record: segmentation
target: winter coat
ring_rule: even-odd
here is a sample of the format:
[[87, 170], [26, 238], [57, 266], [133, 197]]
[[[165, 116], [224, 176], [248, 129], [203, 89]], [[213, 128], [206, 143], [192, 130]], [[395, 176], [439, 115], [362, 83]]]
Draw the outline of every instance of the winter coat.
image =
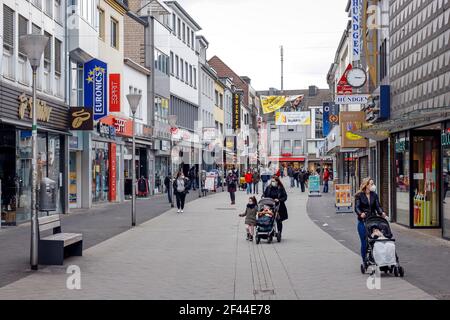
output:
[[238, 181], [237, 177], [235, 174], [231, 174], [226, 177], [226, 181], [228, 192], [236, 192]]
[[252, 208], [247, 207], [245, 213], [244, 213], [240, 216], [245, 216], [245, 224], [248, 225], [256, 225], [257, 207], [256, 205]]
[[329, 181], [330, 175], [329, 171], [326, 169], [324, 172], [323, 176], [323, 180], [325, 181]]
[[308, 177], [307, 172], [303, 171], [302, 170], [299, 174], [299, 181], [302, 183], [306, 182], [307, 179], [308, 181]]
[[377, 215], [382, 215], [383, 211], [380, 204], [378, 195], [374, 192], [370, 192], [370, 204], [368, 198], [365, 193], [359, 193], [355, 195], [355, 211], [358, 216], [358, 220], [363, 221], [365, 220], [361, 218], [361, 214], [364, 213], [366, 214], [366, 218]]
[[252, 183], [253, 179], [253, 175], [250, 173], [246, 173], [245, 176], [245, 182], [248, 183]]
[[254, 172], [256, 173], [253, 173], [253, 183], [259, 183], [260, 179], [260, 174], [258, 172]]
[[269, 185], [264, 192], [264, 198], [278, 199], [280, 203], [279, 210], [279, 216], [281, 221], [287, 220], [288, 218], [288, 213], [287, 208], [285, 204], [285, 202], [287, 199], [287, 194], [284, 188], [279, 186], [275, 187], [271, 185]]
[[177, 186], [177, 180], [179, 179], [175, 179], [173, 183], [173, 190], [175, 195], [182, 193], [187, 194], [189, 193], [189, 185], [190, 187], [189, 180], [186, 178], [184, 178], [184, 190], [183, 192], [179, 192]]

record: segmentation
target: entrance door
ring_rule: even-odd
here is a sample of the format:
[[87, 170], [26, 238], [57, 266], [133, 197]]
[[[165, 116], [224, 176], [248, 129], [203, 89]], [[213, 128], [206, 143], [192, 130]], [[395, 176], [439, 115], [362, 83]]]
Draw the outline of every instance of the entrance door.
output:
[[78, 183], [79, 178], [78, 169], [77, 152], [70, 152], [69, 163], [69, 207], [72, 208], [78, 208], [79, 206], [79, 194], [78, 189], [79, 181]]
[[412, 217], [411, 226], [420, 228], [423, 227], [440, 227], [440, 181], [439, 177], [440, 167], [440, 131], [430, 131], [424, 132], [414, 132], [412, 151], [413, 155], [412, 160], [413, 177], [411, 190], [412, 194]]
[[10, 127], [0, 127], [0, 175], [1, 187], [0, 191], [1, 195], [0, 203], [1, 221], [1, 225], [16, 225], [16, 208], [17, 202], [16, 197], [17, 189], [16, 162], [16, 150], [15, 129]]

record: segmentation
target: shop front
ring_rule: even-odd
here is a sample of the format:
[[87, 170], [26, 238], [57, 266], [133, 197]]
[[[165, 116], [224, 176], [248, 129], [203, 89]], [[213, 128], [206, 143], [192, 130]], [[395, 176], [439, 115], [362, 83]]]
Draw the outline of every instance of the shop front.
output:
[[450, 240], [450, 194], [449, 190], [450, 176], [450, 120], [444, 124], [441, 137], [442, 145], [442, 184], [441, 188], [442, 192], [442, 223], [443, 237]]
[[[30, 220], [31, 215], [31, 168], [32, 158], [31, 113], [32, 102], [30, 94], [18, 91], [13, 88], [0, 84], [0, 183], [0, 197], [1, 225], [16, 225]], [[45, 99], [38, 96], [37, 107], [38, 128], [37, 143], [38, 152], [37, 165], [38, 187], [44, 177], [54, 181], [56, 185], [56, 210], [51, 212], [40, 212], [39, 215], [66, 213], [68, 208], [67, 187], [67, 175], [65, 169], [65, 162], [68, 156], [66, 149], [68, 143], [67, 120], [67, 109], [63, 103], [52, 99]]]

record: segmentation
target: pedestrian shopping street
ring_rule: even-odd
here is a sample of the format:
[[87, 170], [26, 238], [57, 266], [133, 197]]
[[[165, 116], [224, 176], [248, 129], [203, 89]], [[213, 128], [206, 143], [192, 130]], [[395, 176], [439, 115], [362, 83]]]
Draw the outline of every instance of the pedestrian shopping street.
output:
[[[439, 294], [429, 294], [409, 281], [419, 276], [413, 270], [418, 257], [398, 244], [399, 259], [406, 267], [406, 278], [397, 278], [391, 275], [381, 275], [380, 289], [368, 289], [368, 274], [362, 275], [359, 270], [360, 258], [357, 252], [358, 246], [352, 250], [345, 245], [342, 239], [334, 239], [333, 234], [320, 225], [325, 217], [308, 216], [307, 207], [331, 200], [329, 196], [310, 198], [298, 189], [287, 187], [288, 199], [286, 203], [289, 213], [289, 219], [285, 221], [282, 242], [269, 244], [263, 239], [259, 245], [245, 240], [244, 220], [237, 215], [243, 212], [248, 199], [245, 191], [237, 192], [236, 206], [230, 206], [228, 192], [219, 192], [187, 203], [184, 213], [179, 214], [173, 209], [85, 250], [82, 257], [72, 257], [65, 260], [64, 266], [41, 267], [38, 271], [0, 288], [0, 299], [207, 299], [270, 299], [435, 299]], [[70, 290], [67, 286], [67, 268], [72, 265], [79, 266], [81, 274], [81, 290]], [[436, 259], [446, 259], [449, 264], [449, 245], [439, 239], [427, 239], [429, 247], [436, 246], [442, 250], [436, 253]], [[356, 227], [347, 234], [348, 239], [357, 239]], [[439, 277], [439, 271], [428, 270], [429, 278]], [[331, 210], [329, 226], [333, 228], [335, 213]], [[350, 219], [354, 214], [344, 214], [341, 219]], [[130, 211], [124, 211], [123, 215], [128, 217]], [[449, 281], [447, 276], [440, 281]]]

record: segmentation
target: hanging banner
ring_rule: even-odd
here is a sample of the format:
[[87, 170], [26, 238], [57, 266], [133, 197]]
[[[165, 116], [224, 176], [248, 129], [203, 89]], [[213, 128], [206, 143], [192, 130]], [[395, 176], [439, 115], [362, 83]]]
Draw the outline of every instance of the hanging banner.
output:
[[109, 201], [115, 201], [116, 199], [117, 187], [116, 182], [117, 176], [116, 149], [117, 151], [116, 144], [114, 143], [110, 143], [109, 146], [109, 166], [110, 170], [109, 179]]
[[120, 100], [121, 94], [120, 74], [110, 74], [109, 77], [109, 92], [110, 106], [109, 111], [112, 112], [120, 112], [121, 110]]
[[299, 125], [306, 126], [311, 125], [311, 114], [308, 110], [303, 112], [277, 112], [275, 116], [275, 121], [276, 125], [283, 126], [283, 125], [288, 126], [292, 126]]
[[233, 97], [233, 130], [237, 130], [241, 128], [241, 123], [240, 125], [241, 117], [241, 98], [240, 94], [234, 94]]
[[102, 118], [107, 116], [108, 112], [107, 99], [107, 64], [97, 59], [93, 59], [88, 62], [84, 65], [84, 103], [85, 107], [93, 109], [94, 119], [96, 121]]
[[271, 113], [276, 111], [283, 107], [288, 101], [288, 97], [284, 96], [261, 96], [261, 103], [263, 111], [264, 114]]
[[361, 35], [362, 37], [361, 30], [361, 0], [351, 0], [351, 6], [352, 28], [352, 57], [353, 57], [352, 61], [359, 61], [361, 54]]
[[365, 113], [361, 111], [355, 112], [341, 112], [340, 114], [341, 136], [342, 134], [341, 147], [344, 148], [368, 148], [368, 140], [361, 136], [354, 133], [362, 128], [363, 123], [365, 123]]
[[328, 102], [324, 102], [323, 105], [323, 136], [326, 137], [327, 137], [331, 129], [330, 118], [330, 103]]

